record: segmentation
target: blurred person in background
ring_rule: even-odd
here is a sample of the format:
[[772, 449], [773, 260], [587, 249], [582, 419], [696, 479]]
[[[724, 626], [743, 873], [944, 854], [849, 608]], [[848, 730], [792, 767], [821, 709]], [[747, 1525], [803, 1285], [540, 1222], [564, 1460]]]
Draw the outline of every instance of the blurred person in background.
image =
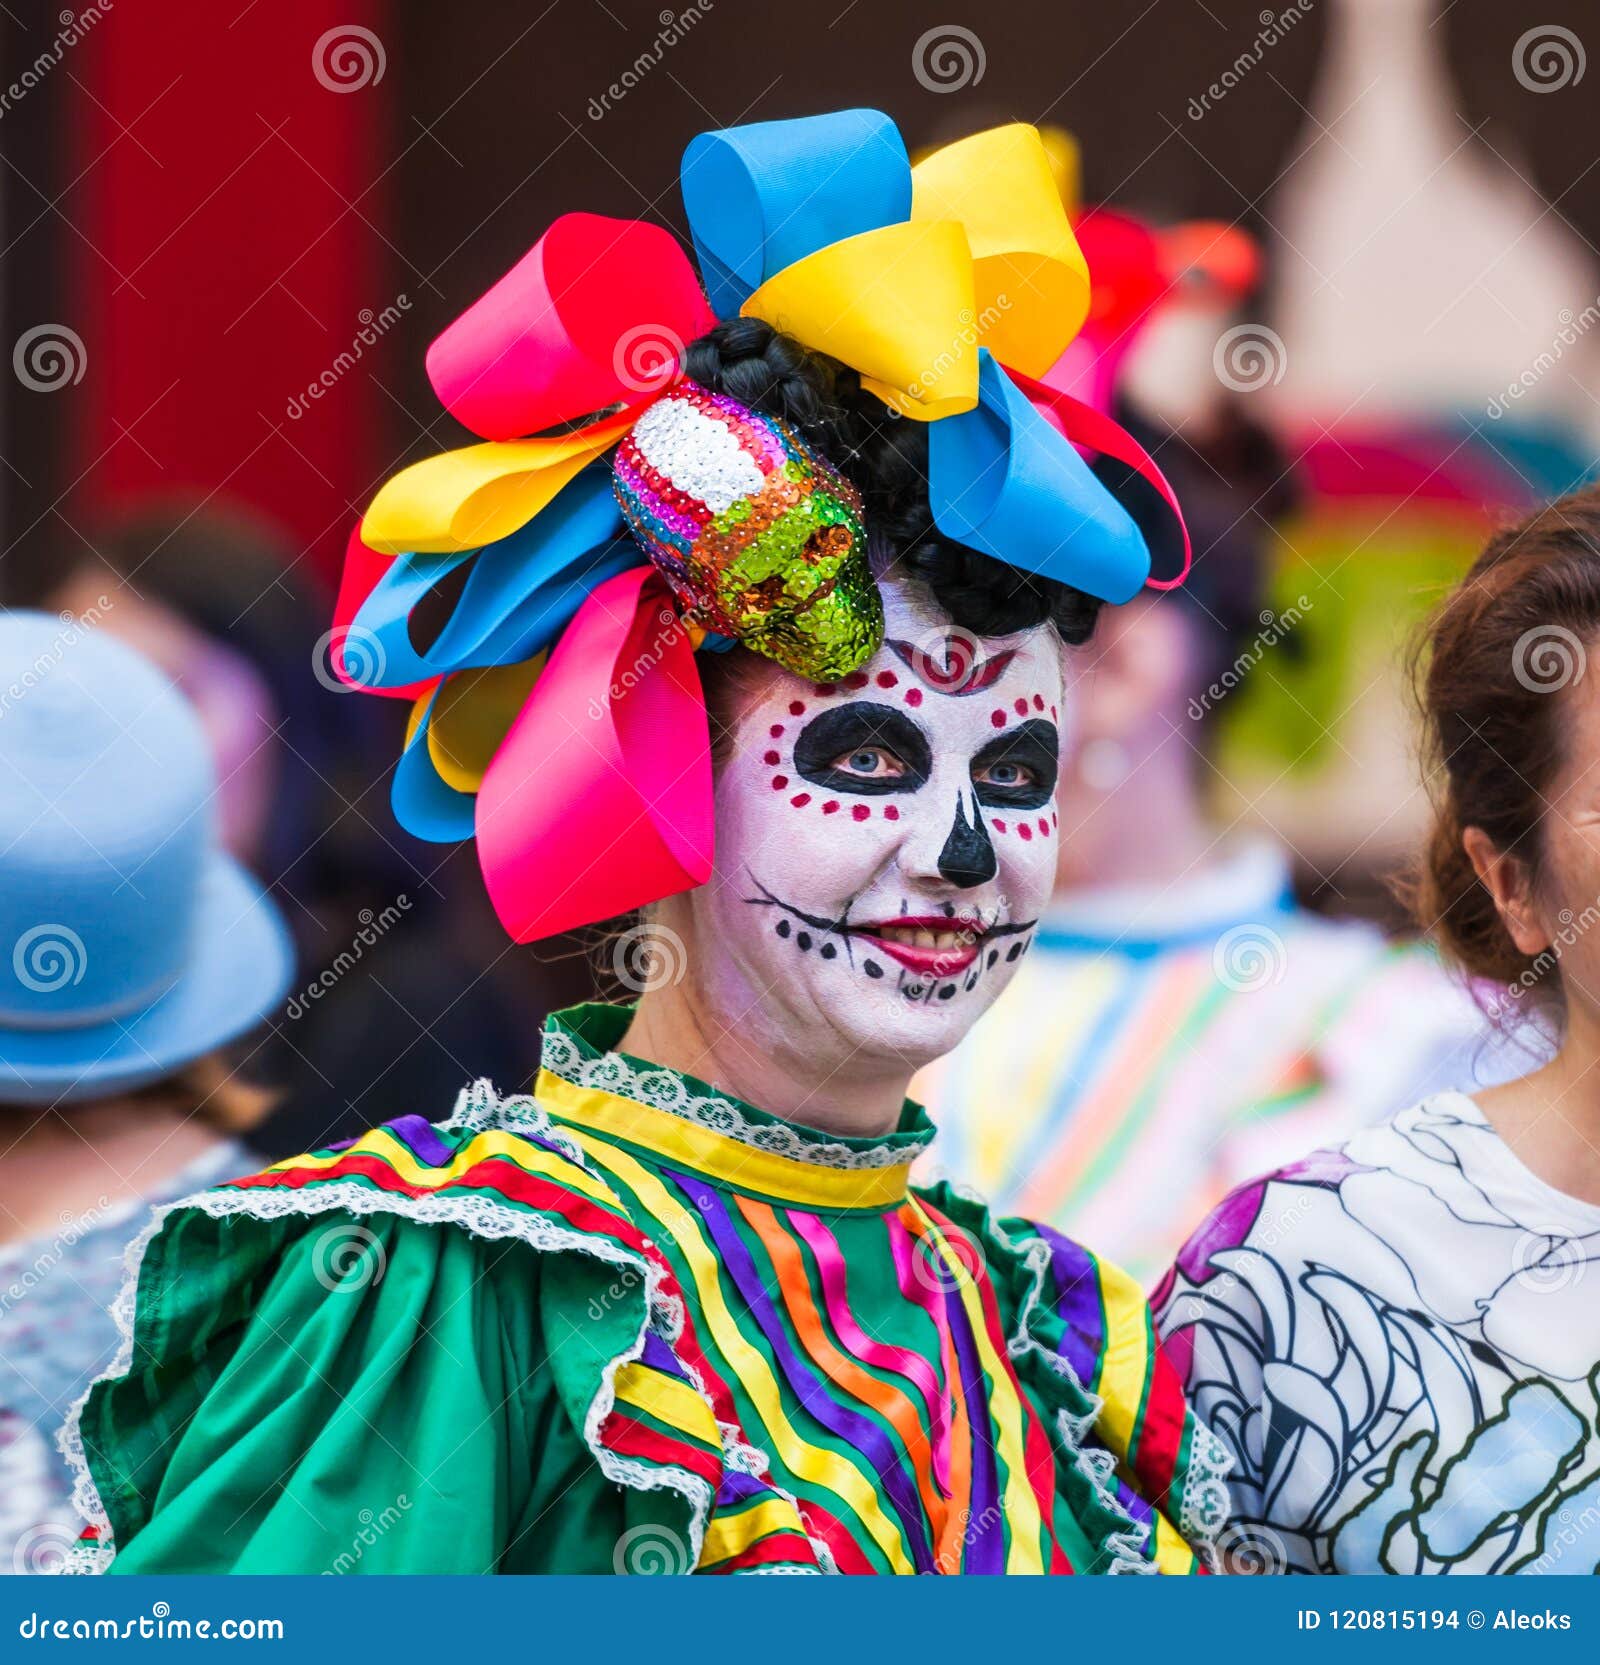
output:
[[[1068, 733], [1057, 888], [1033, 954], [1011, 988], [960, 1049], [917, 1083], [941, 1127], [944, 1160], [1001, 1203], [1094, 1240], [1142, 1280], [1154, 1280], [1204, 1213], [1241, 1178], [1379, 1118], [1434, 1086], [1472, 1081], [1485, 1028], [1473, 1002], [1444, 975], [1429, 949], [1393, 944], [1374, 925], [1323, 918], [1296, 903], [1289, 850], [1263, 835], [1236, 835], [1212, 823], [1206, 807], [1213, 728], [1230, 691], [1248, 675], [1270, 675], [1270, 656], [1295, 653], [1298, 607], [1268, 608], [1266, 574], [1276, 525], [1293, 505], [1291, 469], [1271, 436], [1225, 403], [1174, 436], [1130, 417], [1127, 424], [1159, 458], [1185, 507], [1197, 554], [1189, 582], [1169, 598], [1139, 598], [1106, 616], [1075, 677], [1076, 720]], [[1115, 464], [1100, 463], [1157, 550], [1172, 536], [1153, 491]], [[997, 1090], [1011, 1114], [992, 1115]]]
[[498, 941], [483, 906], [459, 897], [446, 901], [439, 854], [395, 831], [374, 785], [393, 749], [392, 713], [351, 698], [326, 667], [325, 596], [296, 569], [282, 540], [255, 517], [189, 504], [154, 505], [113, 524], [41, 604], [80, 612], [105, 600], [101, 627], [147, 653], [183, 690], [199, 713], [217, 761], [219, 830], [226, 848], [261, 871], [290, 922], [301, 968], [296, 994], [275, 1017], [262, 1059], [282, 1098], [252, 1137], [268, 1155], [302, 1149], [360, 1129], [411, 1104], [448, 1098], [476, 1076], [528, 1082], [537, 1064], [537, 1032], [525, 1017], [589, 986], [582, 969], [541, 966]]
[[69, 1408], [116, 1353], [118, 1331], [109, 1310], [124, 1278], [124, 1248], [145, 1226], [151, 1209], [256, 1165], [242, 1141], [271, 1105], [253, 1049], [247, 1074], [236, 1073], [227, 1050], [285, 996], [293, 969], [292, 944], [278, 911], [217, 839], [218, 777], [197, 715], [154, 665], [108, 635], [92, 612], [76, 619], [20, 610], [0, 615], [0, 1573], [52, 1571], [78, 1533], [67, 1470], [53, 1438]]
[[1560, 500], [1492, 541], [1437, 615], [1424, 642], [1418, 681], [1435, 822], [1409, 897], [1418, 925], [1435, 930], [1448, 957], [1487, 993], [1502, 1024], [1529, 1027], [1557, 1044], [1540, 1068], [1487, 1090], [1444, 1092], [1235, 1190], [1191, 1238], [1155, 1298], [1158, 1320], [1199, 1408], [1234, 1452], [1229, 1553], [1242, 1569], [1310, 1573], [1598, 1573], [1600, 1565], [1600, 923], [1600, 492]]

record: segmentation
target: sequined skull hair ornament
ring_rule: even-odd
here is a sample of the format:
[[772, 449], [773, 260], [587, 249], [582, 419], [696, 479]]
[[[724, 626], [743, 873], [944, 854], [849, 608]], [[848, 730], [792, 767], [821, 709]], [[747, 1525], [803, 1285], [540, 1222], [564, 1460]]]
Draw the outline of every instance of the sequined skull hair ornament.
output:
[[712, 872], [714, 825], [709, 725], [697, 654], [740, 644], [821, 685], [859, 674], [884, 637], [879, 558], [911, 570], [916, 555], [877, 496], [866, 514], [830, 416], [813, 426], [776, 396], [718, 381], [698, 366], [712, 333], [758, 322], [884, 416], [923, 431], [915, 448], [919, 510], [948, 548], [1104, 602], [1182, 581], [1150, 576], [1150, 553], [1130, 516], [1094, 476], [1083, 452], [1117, 457], [1177, 507], [1157, 467], [1123, 430], [1049, 379], [1089, 312], [1089, 273], [1038, 131], [1016, 124], [956, 142], [911, 165], [896, 126], [880, 111], [855, 110], [699, 134], [684, 153], [681, 185], [699, 271], [667, 230], [642, 222], [568, 213], [428, 348], [427, 374], [442, 404], [478, 441], [409, 466], [383, 484], [350, 539], [329, 645], [333, 674], [348, 685], [413, 703], [391, 797], [397, 820], [418, 838], [474, 841], [490, 897], [505, 928], [521, 942], [616, 916], [704, 882]]
[[616, 494], [629, 530], [667, 580], [689, 624], [732, 638], [811, 681], [831, 681], [851, 672], [875, 652], [883, 635], [882, 600], [868, 566], [861, 500], [857, 490], [783, 422], [684, 378], [644, 412], [612, 459]]

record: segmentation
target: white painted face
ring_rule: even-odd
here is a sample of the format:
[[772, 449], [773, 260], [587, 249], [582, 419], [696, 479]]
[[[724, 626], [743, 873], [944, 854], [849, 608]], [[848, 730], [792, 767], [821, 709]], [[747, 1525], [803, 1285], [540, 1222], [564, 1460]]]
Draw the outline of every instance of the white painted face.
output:
[[758, 1035], [816, 1040], [811, 1055], [823, 1069], [859, 1054], [919, 1065], [950, 1051], [1011, 978], [1052, 887], [1057, 835], [1055, 796], [1062, 683], [1061, 647], [1049, 625], [1003, 638], [975, 638], [893, 584], [885, 586], [886, 639], [870, 663], [835, 685], [816, 686], [775, 666], [740, 711], [729, 759], [716, 783], [716, 866], [712, 879], [689, 898], [705, 976], [716, 1007]]

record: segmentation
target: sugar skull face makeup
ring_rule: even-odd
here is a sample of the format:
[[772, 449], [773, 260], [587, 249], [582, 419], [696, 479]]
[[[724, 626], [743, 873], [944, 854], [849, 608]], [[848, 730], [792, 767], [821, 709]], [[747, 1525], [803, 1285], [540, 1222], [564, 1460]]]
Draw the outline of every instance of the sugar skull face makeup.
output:
[[807, 682], [777, 669], [743, 707], [717, 787], [716, 873], [688, 898], [707, 976], [727, 979], [714, 1004], [776, 1034], [832, 1034], [842, 1055], [889, 1056], [914, 1066], [950, 1050], [998, 993], [1030, 946], [1034, 924], [1052, 886], [1056, 852], [1056, 787], [1062, 677], [1059, 640], [1048, 626], [1004, 638], [974, 638], [889, 584], [885, 644], [862, 668], [832, 685]]

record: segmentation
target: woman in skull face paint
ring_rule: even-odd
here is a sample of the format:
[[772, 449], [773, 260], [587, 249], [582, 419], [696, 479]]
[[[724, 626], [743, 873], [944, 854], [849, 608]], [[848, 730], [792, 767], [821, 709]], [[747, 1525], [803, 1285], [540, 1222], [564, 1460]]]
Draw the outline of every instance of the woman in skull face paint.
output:
[[[934, 534], [925, 424], [896, 422], [854, 376], [753, 319], [738, 319], [689, 346], [682, 380], [641, 415], [613, 462], [621, 511], [691, 622], [745, 644], [691, 656], [705, 685], [715, 860], [709, 875], [655, 901], [647, 924], [658, 954], [636, 1007], [587, 1006], [551, 1017], [532, 1095], [506, 1099], [481, 1082], [441, 1125], [405, 1115], [359, 1140], [214, 1189], [170, 1213], [143, 1251], [129, 1348], [68, 1428], [91, 1524], [83, 1559], [119, 1571], [1186, 1572], [1204, 1570], [1223, 1501], [1219, 1445], [1189, 1412], [1133, 1281], [1066, 1238], [908, 1176], [934, 1131], [905, 1093], [913, 1069], [954, 1045], [1014, 972], [1053, 877], [1064, 647], [1091, 631], [1095, 600]], [[564, 634], [528, 705], [574, 670], [571, 644], [607, 627], [605, 586]], [[479, 852], [507, 829], [493, 776], [525, 732], [514, 726], [482, 779]], [[665, 793], [670, 733], [649, 732], [639, 767]], [[631, 666], [690, 663], [656, 638]], [[626, 676], [576, 741], [589, 749]], [[559, 739], [535, 750], [549, 768], [565, 767]]]

